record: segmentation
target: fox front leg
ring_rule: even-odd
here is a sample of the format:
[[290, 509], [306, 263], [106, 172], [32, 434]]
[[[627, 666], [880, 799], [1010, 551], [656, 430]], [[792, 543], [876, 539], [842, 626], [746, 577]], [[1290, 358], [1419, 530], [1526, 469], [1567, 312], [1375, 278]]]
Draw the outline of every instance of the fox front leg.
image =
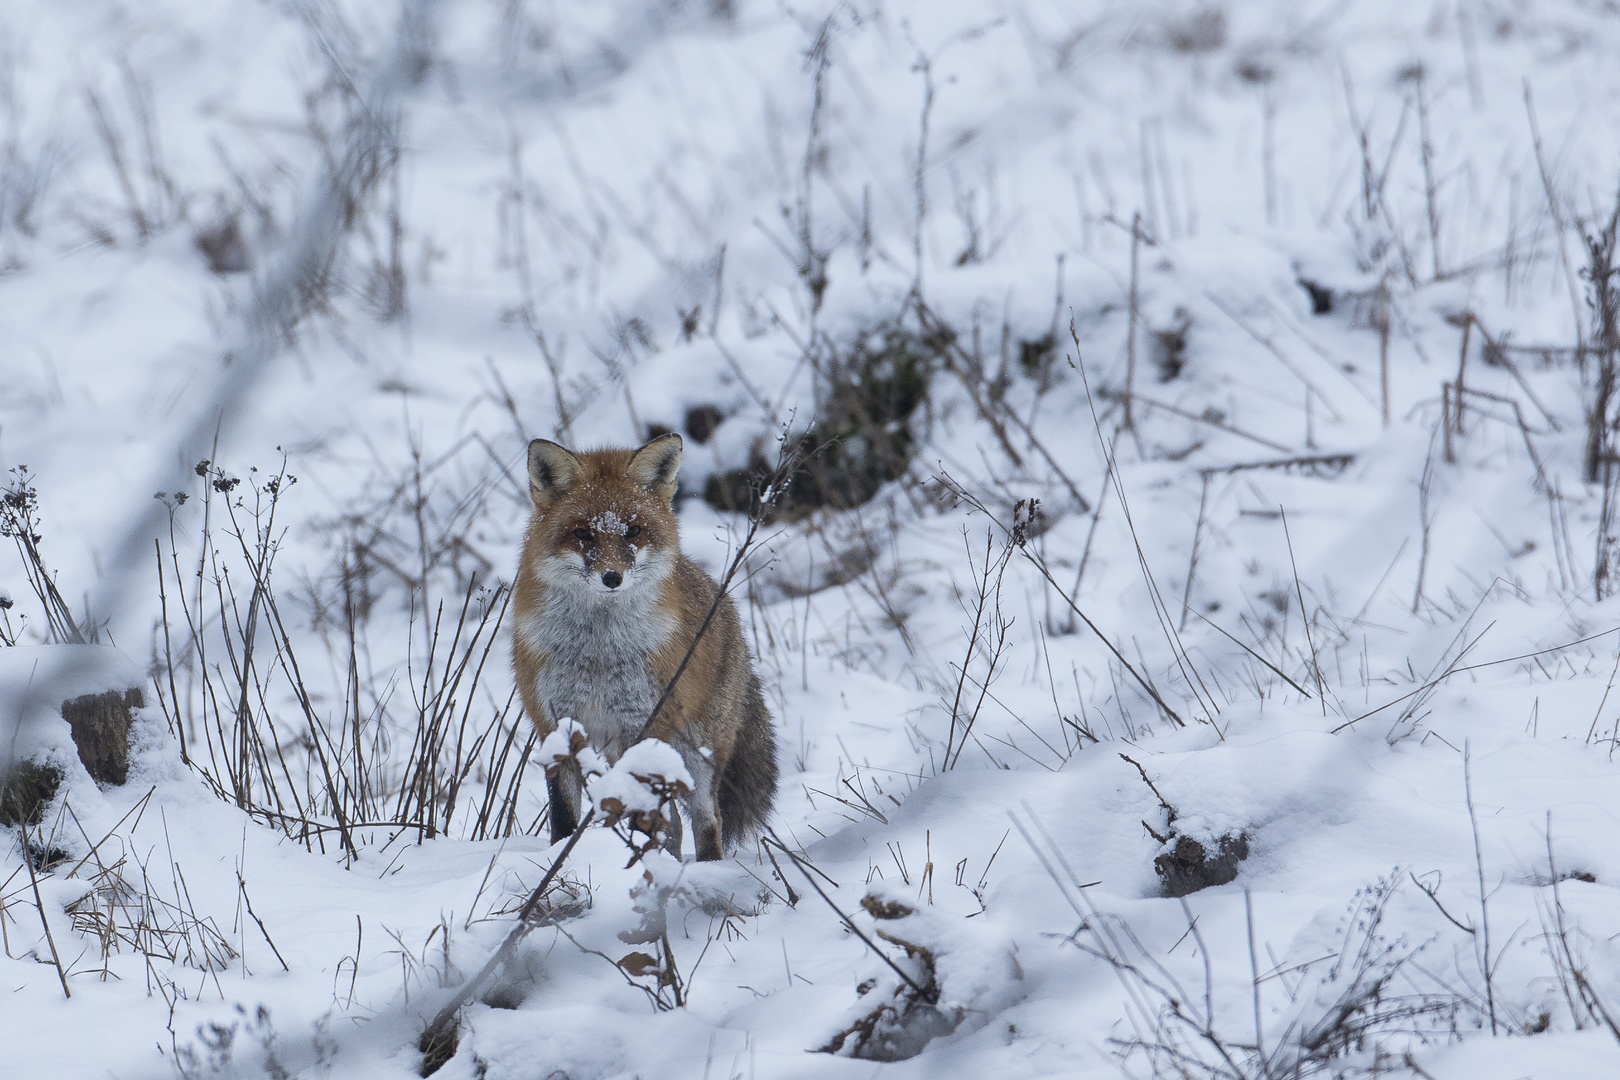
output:
[[577, 765], [570, 761], [558, 769], [556, 775], [548, 775], [546, 780], [549, 799], [551, 840], [553, 844], [568, 838], [575, 832], [578, 826], [582, 791], [582, 778]]

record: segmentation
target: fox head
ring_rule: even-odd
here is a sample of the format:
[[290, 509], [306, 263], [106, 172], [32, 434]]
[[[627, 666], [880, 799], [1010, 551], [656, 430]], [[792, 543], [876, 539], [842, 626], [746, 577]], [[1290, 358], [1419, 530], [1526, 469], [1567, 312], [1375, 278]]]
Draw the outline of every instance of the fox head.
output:
[[528, 550], [539, 560], [536, 570], [549, 587], [586, 591], [605, 598], [634, 591], [663, 580], [673, 567], [679, 548], [678, 527], [672, 508], [683, 449], [682, 437], [672, 433], [655, 438], [637, 450], [608, 449], [574, 453], [553, 442], [537, 438], [527, 448], [530, 491], [534, 506]]

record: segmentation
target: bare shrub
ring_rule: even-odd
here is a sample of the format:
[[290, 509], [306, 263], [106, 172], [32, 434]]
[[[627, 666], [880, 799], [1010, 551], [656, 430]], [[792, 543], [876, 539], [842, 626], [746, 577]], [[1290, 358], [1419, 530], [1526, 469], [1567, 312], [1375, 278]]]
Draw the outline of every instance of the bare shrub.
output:
[[197, 1026], [195, 1040], [182, 1044], [175, 1040], [173, 1066], [181, 1080], [279, 1080], [328, 1066], [339, 1050], [337, 1041], [326, 1033], [326, 1018], [316, 1022], [308, 1035], [289, 1035], [279, 1032], [272, 1021], [270, 1010], [263, 1003], [251, 1009], [239, 1004], [235, 1008], [236, 1018], [228, 1024], [213, 1021]]
[[40, 226], [39, 214], [51, 186], [64, 169], [68, 152], [56, 134], [34, 135], [30, 130], [28, 111], [19, 72], [22, 60], [16, 38], [0, 28], [0, 275], [21, 268], [22, 262], [15, 252], [16, 238], [34, 238]]
[[[19, 826], [20, 851], [31, 879], [25, 889], [8, 893], [0, 887], [0, 923], [9, 956], [50, 954], [48, 962], [57, 965], [65, 995], [71, 997], [70, 978], [87, 975], [104, 981], [121, 977], [113, 968], [114, 956], [135, 955], [145, 965], [147, 994], [161, 996], [172, 1007], [181, 1000], [194, 998], [211, 985], [222, 996], [219, 979], [240, 957], [215, 918], [195, 907], [184, 871], [170, 853], [162, 863], [156, 862], [156, 849], [136, 842], [134, 836], [154, 795], [149, 791], [106, 833], [93, 842], [65, 798], [50, 829], [29, 830], [26, 821]], [[63, 941], [59, 922], [55, 935], [36, 884], [40, 878], [83, 883], [74, 899], [52, 913], [57, 919], [65, 913], [68, 927], [82, 942], [76, 950]], [[17, 907], [28, 903], [27, 896], [38, 908], [44, 938], [30, 946]], [[200, 985], [175, 968], [204, 973]], [[76, 860], [65, 848], [86, 850]]]
[[[1423, 949], [1385, 931], [1384, 917], [1401, 880], [1395, 872], [1360, 890], [1350, 903], [1332, 954], [1292, 970], [1293, 978], [1264, 978], [1258, 966], [1252, 906], [1248, 918], [1250, 1017], [1243, 1017], [1231, 978], [1219, 979], [1197, 918], [1183, 899], [1188, 934], [1204, 959], [1202, 989], [1185, 985], [1122, 918], [1099, 911], [1057, 845], [1025, 806], [1030, 825], [1016, 815], [1013, 821], [1081, 922], [1064, 941], [1111, 967], [1125, 992], [1129, 1034], [1112, 1040], [1122, 1068], [1133, 1073], [1140, 1066], [1152, 1077], [1199, 1077], [1211, 1080], [1293, 1080], [1325, 1074], [1340, 1078], [1382, 1075], [1409, 1058], [1411, 1049], [1427, 1042], [1450, 1039], [1461, 1022], [1481, 1019], [1477, 1005], [1425, 970], [1418, 958]], [[1284, 1017], [1268, 1031], [1262, 1019], [1268, 1011]]]
[[[540, 821], [519, 822], [518, 799], [536, 735], [520, 722], [514, 692], [496, 695], [484, 683], [511, 595], [504, 585], [485, 586], [475, 573], [449, 604], [440, 599], [429, 611], [425, 595], [415, 595], [408, 614], [410, 659], [376, 670], [364, 655], [365, 615], [352, 601], [343, 604], [343, 634], [330, 658], [342, 663], [341, 694], [312, 693], [274, 582], [273, 570], [282, 537], [277, 511], [296, 479], [283, 468], [273, 477], [241, 479], [205, 460], [195, 470], [204, 482], [194, 567], [182, 569], [179, 529], [186, 493], [163, 494], [172, 514], [168, 548], [159, 547], [158, 574], [165, 616], [155, 648], [159, 702], [191, 765], [217, 794], [312, 849], [326, 850], [330, 841], [351, 858], [379, 832], [390, 842], [404, 832], [426, 840], [463, 824], [468, 839], [532, 830]], [[316, 708], [319, 700], [338, 702], [335, 714]]]
[[1620, 292], [1616, 288], [1616, 244], [1620, 237], [1620, 191], [1613, 208], [1602, 228], [1581, 232], [1589, 261], [1582, 274], [1586, 278], [1592, 330], [1582, 368], [1586, 384], [1586, 440], [1584, 458], [1585, 482], [1603, 486], [1593, 583], [1595, 598], [1600, 601], [1614, 592], [1614, 577], [1620, 573], [1620, 546], [1616, 518], [1620, 510], [1620, 471], [1616, 470], [1615, 433], [1620, 424], [1616, 391], [1620, 388]]
[[151, 85], [126, 62], [119, 65], [121, 109], [97, 87], [87, 87], [83, 95], [103, 153], [123, 201], [122, 212], [140, 244], [185, 216], [186, 198], [167, 166], [160, 136]]
[[[914, 415], [927, 402], [931, 377], [941, 364], [938, 345], [905, 318], [882, 321], [858, 334], [845, 347], [813, 342], [804, 354], [816, 372], [817, 411], [808, 429], [797, 436], [795, 452], [802, 463], [790, 486], [767, 516], [766, 521], [801, 519], [820, 507], [843, 511], [867, 503], [883, 486], [906, 475], [919, 440], [911, 428]], [[755, 509], [752, 492], [759, 490], [774, 468], [762, 444], [746, 468], [712, 475], [704, 491], [705, 500], [720, 510], [745, 513]]]
[[38, 494], [33, 477], [25, 465], [10, 469], [11, 478], [0, 490], [0, 537], [10, 538], [14, 541], [29, 585], [38, 600], [45, 618], [46, 641], [62, 643], [80, 643], [96, 640], [93, 630], [86, 638], [57, 586], [55, 574], [47, 568], [42, 554]]
[[[972, 544], [966, 546], [973, 587], [971, 597], [962, 597], [962, 606], [972, 617], [966, 650], [960, 662], [952, 664], [957, 678], [950, 704], [950, 726], [944, 753], [938, 767], [944, 772], [958, 764], [1004, 658], [1012, 619], [1002, 612], [1002, 584], [1007, 566], [1019, 544], [1009, 535], [999, 552], [994, 551], [994, 530], [987, 530], [984, 550], [979, 562], [975, 564]], [[1032, 515], [1021, 502], [1015, 510], [1015, 518], [1026, 520]], [[977, 677], [970, 672], [975, 665], [983, 668]]]

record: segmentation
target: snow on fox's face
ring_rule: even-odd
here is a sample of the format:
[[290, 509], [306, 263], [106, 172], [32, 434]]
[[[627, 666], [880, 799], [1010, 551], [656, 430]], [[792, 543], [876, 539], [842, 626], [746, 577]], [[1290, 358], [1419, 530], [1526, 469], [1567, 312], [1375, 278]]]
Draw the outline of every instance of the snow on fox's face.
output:
[[556, 585], [574, 579], [594, 593], [608, 595], [627, 592], [663, 579], [674, 560], [666, 539], [667, 526], [631, 509], [612, 508], [560, 515], [552, 529], [557, 540], [545, 558], [548, 579]]
[[[673, 495], [673, 469], [650, 470], [642, 459], [646, 449], [632, 456], [628, 451], [596, 451], [541, 463], [541, 477], [530, 467], [536, 508], [531, 524], [531, 553], [539, 559], [537, 569], [549, 587], [591, 594], [604, 599], [636, 593], [663, 580], [672, 568], [679, 549], [678, 529], [668, 498]], [[679, 449], [676, 445], [674, 465], [678, 466]]]

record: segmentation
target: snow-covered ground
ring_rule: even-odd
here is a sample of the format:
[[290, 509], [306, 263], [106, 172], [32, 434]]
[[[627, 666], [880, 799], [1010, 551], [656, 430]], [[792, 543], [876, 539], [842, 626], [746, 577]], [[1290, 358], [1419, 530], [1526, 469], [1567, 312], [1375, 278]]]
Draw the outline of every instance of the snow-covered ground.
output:
[[[455, 986], [483, 965], [554, 858], [508, 670], [501, 585], [511, 580], [528, 507], [523, 446], [635, 444], [661, 428], [688, 434], [680, 508], [686, 551], [723, 573], [746, 517], [712, 508], [705, 486], [806, 430], [840, 401], [835, 376], [917, 361], [928, 396], [902, 425], [915, 443], [905, 474], [860, 507], [767, 525], [734, 591], [778, 727], [780, 847], [683, 864], [592, 829], [502, 981], [463, 1013], [457, 1054], [436, 1075], [566, 1077], [1217, 1076], [1511, 1078], [1620, 1071], [1620, 564], [1603, 483], [1585, 480], [1603, 359], [1591, 243], [1601, 244], [1620, 182], [1620, 15], [1586, 0], [13, 0], [0, 9], [0, 467], [38, 491], [38, 547], [72, 616], [123, 655], [56, 646], [20, 558], [0, 551], [0, 723], [10, 758], [44, 754], [66, 772], [30, 843], [67, 857], [37, 874], [12, 827], [0, 852], [0, 1074], [117, 1078], [419, 1075], [418, 1035]], [[128, 784], [102, 790], [76, 765], [66, 725], [36, 706], [146, 674]], [[1237, 861], [1235, 881], [1165, 897], [1156, 861], [1194, 840]], [[890, 1039], [900, 1062], [849, 1058], [882, 1002], [917, 1003]]]

